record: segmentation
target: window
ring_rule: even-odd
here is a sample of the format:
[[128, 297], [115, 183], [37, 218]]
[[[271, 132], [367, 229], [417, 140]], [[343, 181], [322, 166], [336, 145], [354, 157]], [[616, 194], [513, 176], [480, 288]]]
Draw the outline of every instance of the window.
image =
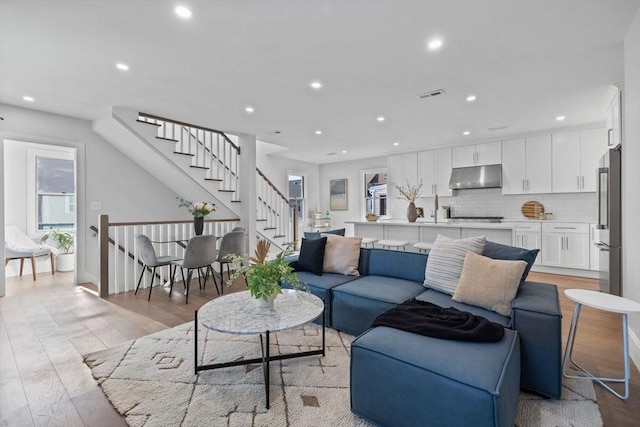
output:
[[73, 229], [75, 213], [75, 192], [74, 161], [65, 159], [53, 158], [35, 155], [36, 205], [36, 230], [40, 231], [60, 228]]
[[288, 195], [290, 203], [294, 205], [298, 214], [298, 221], [303, 222], [305, 218], [305, 178], [303, 174], [294, 174], [290, 173], [288, 176]]
[[385, 170], [378, 170], [376, 171], [366, 171], [363, 173], [364, 203], [365, 210], [364, 214], [374, 214], [380, 216], [386, 215], [387, 211], [387, 175]]

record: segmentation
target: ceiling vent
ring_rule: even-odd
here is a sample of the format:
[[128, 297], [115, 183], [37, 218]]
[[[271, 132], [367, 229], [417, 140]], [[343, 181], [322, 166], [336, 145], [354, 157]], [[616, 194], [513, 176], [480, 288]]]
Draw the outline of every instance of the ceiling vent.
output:
[[420, 99], [424, 99], [433, 97], [440, 96], [445, 94], [445, 90], [443, 89], [439, 89], [421, 94], [417, 95]]
[[486, 128], [490, 131], [494, 131], [503, 130], [509, 128], [509, 126], [508, 125], [504, 125], [502, 126], [492, 127]]
[[328, 156], [338, 155], [337, 154], [336, 152], [335, 152], [330, 152], [325, 154]]

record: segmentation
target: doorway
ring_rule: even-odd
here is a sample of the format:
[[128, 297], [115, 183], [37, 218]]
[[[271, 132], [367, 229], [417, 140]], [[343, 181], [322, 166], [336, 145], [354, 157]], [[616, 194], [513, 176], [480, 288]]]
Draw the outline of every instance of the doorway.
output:
[[[66, 279], [75, 274], [75, 242], [77, 218], [76, 207], [76, 148], [9, 140], [4, 140], [3, 161], [4, 185], [4, 227], [12, 227], [14, 235], [18, 233], [30, 241], [23, 240], [24, 244], [32, 242], [36, 245], [44, 244], [54, 248], [56, 270], [63, 272]], [[23, 265], [22, 277], [20, 277], [20, 260], [9, 261], [5, 268], [5, 278], [16, 277], [10, 282], [32, 280], [32, 264], [27, 258]], [[50, 257], [36, 257], [35, 268], [36, 276], [52, 276]]]

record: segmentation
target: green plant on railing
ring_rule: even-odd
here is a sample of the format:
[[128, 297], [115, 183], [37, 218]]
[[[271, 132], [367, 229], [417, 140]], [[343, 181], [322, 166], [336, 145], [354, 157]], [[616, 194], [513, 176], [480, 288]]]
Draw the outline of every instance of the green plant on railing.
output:
[[74, 238], [73, 234], [69, 232], [57, 229], [55, 229], [47, 232], [41, 239], [41, 243], [46, 243], [50, 239], [56, 242], [56, 246], [61, 250], [63, 254], [69, 254], [73, 252]]

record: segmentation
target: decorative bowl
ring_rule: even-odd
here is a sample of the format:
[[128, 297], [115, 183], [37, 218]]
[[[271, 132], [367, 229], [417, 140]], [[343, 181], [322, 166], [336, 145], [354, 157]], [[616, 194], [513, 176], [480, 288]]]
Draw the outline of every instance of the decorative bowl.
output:
[[373, 222], [377, 221], [379, 217], [377, 215], [373, 214], [367, 214], [366, 217], [367, 221], [372, 222]]

